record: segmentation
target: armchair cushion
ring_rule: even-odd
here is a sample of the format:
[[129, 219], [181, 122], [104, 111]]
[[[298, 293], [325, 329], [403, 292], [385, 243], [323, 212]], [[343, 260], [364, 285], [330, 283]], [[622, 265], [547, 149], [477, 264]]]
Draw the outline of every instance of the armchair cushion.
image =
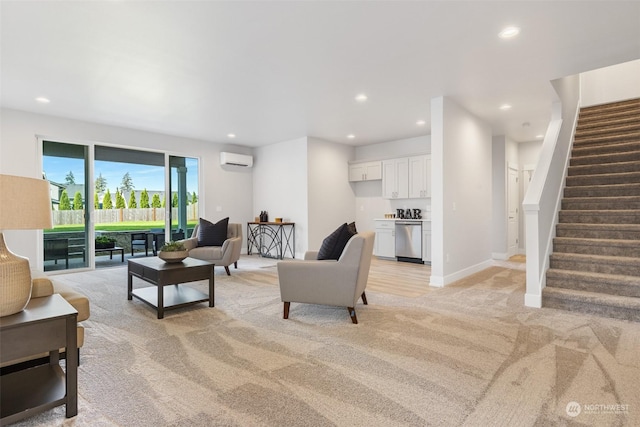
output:
[[198, 246], [221, 246], [227, 238], [227, 234], [229, 217], [227, 217], [214, 224], [202, 218], [199, 219], [198, 236]]
[[320, 249], [318, 252], [317, 260], [325, 260], [329, 259], [338, 260], [350, 238], [355, 234], [355, 223], [353, 223], [353, 228], [351, 228], [349, 224], [345, 223], [324, 239]]

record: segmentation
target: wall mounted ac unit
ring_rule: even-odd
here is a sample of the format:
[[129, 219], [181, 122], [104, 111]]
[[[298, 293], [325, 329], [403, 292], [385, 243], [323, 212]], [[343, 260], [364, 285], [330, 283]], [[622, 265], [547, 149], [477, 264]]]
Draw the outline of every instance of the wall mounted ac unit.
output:
[[220, 165], [227, 165], [245, 167], [252, 167], [253, 163], [253, 156], [241, 154], [225, 152], [220, 152]]

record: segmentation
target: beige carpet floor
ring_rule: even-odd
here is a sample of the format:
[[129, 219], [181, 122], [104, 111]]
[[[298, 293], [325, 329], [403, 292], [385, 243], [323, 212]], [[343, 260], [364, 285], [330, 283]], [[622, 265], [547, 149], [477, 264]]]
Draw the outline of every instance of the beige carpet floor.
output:
[[[86, 336], [79, 371], [79, 416], [66, 421], [63, 406], [16, 424], [22, 426], [458, 426], [544, 426], [555, 425], [640, 426], [640, 324], [551, 310], [523, 308], [525, 271], [495, 266], [455, 284], [413, 298], [368, 291], [369, 306], [357, 306], [359, 325], [352, 325], [345, 308], [292, 304], [289, 321], [282, 319], [276, 268], [256, 256], [243, 258], [231, 277], [216, 269], [216, 308], [208, 308], [205, 304], [168, 312], [163, 320], [157, 320], [153, 310], [139, 301], [126, 301], [126, 267], [55, 276], [86, 294], [91, 300], [91, 318], [85, 322]], [[204, 282], [195, 285], [205, 291]], [[135, 288], [145, 284], [135, 280]]]

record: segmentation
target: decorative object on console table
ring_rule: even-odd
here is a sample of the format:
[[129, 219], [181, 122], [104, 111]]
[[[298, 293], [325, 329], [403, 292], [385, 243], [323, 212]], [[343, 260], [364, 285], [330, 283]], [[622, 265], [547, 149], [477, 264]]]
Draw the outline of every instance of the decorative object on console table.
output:
[[47, 180], [0, 174], [0, 193], [2, 200], [0, 204], [0, 318], [22, 311], [30, 299], [32, 286], [29, 260], [13, 253], [8, 249], [4, 241], [3, 230], [44, 229], [52, 227], [51, 208], [51, 202], [49, 190], [49, 184]]

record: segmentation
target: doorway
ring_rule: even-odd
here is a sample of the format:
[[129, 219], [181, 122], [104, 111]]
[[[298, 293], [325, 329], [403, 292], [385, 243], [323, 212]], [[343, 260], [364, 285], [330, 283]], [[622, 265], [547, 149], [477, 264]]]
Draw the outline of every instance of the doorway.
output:
[[507, 203], [508, 207], [508, 234], [507, 238], [508, 246], [508, 258], [518, 253], [519, 239], [519, 206], [520, 202], [519, 193], [519, 172], [517, 166], [509, 165], [508, 168], [508, 179], [507, 183], [508, 199]]

